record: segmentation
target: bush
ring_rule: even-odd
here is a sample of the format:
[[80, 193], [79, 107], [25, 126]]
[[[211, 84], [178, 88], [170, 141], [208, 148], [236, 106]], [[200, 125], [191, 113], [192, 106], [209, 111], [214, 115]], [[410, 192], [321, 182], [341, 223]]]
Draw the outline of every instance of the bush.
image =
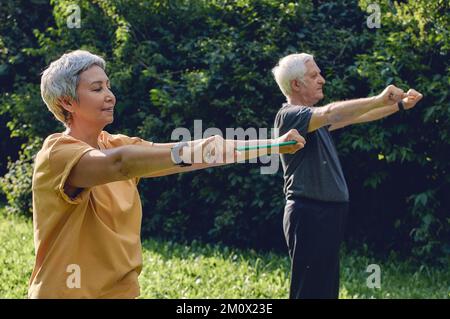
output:
[[25, 147], [20, 153], [19, 159], [17, 161], [8, 163], [8, 173], [0, 178], [0, 188], [5, 193], [8, 204], [5, 209], [8, 213], [24, 215], [32, 214], [32, 185], [33, 165], [34, 157], [39, 150], [42, 144], [42, 139], [36, 138], [33, 143]]
[[[449, 217], [450, 201], [446, 194], [450, 194], [450, 147], [449, 128], [450, 102], [448, 88], [450, 81], [449, 51], [450, 45], [450, 16], [446, 13], [450, 8], [447, 2], [422, 0], [389, 6], [389, 1], [380, 2], [383, 12], [380, 29], [375, 33], [374, 45], [371, 50], [357, 57], [356, 71], [369, 82], [372, 92], [378, 92], [387, 85], [395, 83], [405, 90], [412, 87], [424, 94], [424, 99], [413, 110], [386, 120], [354, 128], [342, 134], [339, 147], [343, 151], [345, 164], [355, 171], [366, 170], [365, 175], [348, 174], [354, 186], [352, 191], [357, 209], [374, 210], [367, 215], [373, 232], [377, 232], [376, 238], [384, 237], [378, 246], [382, 249], [386, 244], [386, 236], [391, 243], [389, 248], [413, 253], [423, 261], [442, 256], [441, 262], [447, 262], [450, 251], [450, 221]], [[360, 1], [361, 8], [365, 8], [372, 1]], [[365, 157], [355, 156], [355, 151]]]
[[[132, 5], [127, 1], [116, 0], [99, 2], [79, 1], [82, 12], [82, 26], [79, 30], [66, 28], [67, 8], [72, 1], [52, 1], [53, 20], [35, 21], [37, 28], [30, 28], [34, 37], [19, 50], [25, 64], [37, 61], [29, 70], [37, 74], [52, 60], [69, 50], [85, 48], [105, 57], [114, 92], [118, 98], [116, 120], [107, 130], [141, 137], [158, 142], [168, 142], [174, 127], [185, 127], [193, 131], [194, 119], [203, 119], [203, 128], [216, 127], [224, 132], [227, 127], [270, 127], [283, 98], [269, 72], [280, 57], [292, 52], [303, 51], [314, 53], [327, 81], [325, 103], [377, 93], [386, 85], [394, 82], [404, 88], [412, 86], [426, 94], [423, 102], [412, 111], [379, 122], [347, 128], [335, 135], [351, 194], [351, 216], [349, 239], [371, 243], [380, 252], [393, 249], [425, 259], [445, 258], [449, 248], [448, 192], [449, 188], [448, 147], [448, 19], [444, 2], [409, 1], [390, 7], [387, 1], [382, 2], [382, 28], [374, 31], [366, 27], [366, 1], [333, 1], [299, 1], [292, 3], [267, 0], [261, 1], [142, 1]], [[146, 236], [155, 235], [179, 239], [198, 239], [242, 246], [285, 249], [281, 226], [283, 203], [281, 170], [277, 175], [260, 175], [257, 164], [245, 164], [143, 181], [140, 186], [144, 207], [143, 230]], [[22, 71], [24, 76], [11, 78], [14, 84], [0, 101], [0, 114], [7, 116], [12, 134], [27, 141], [42, 138], [61, 128], [46, 110], [38, 91], [39, 78]], [[11, 174], [2, 186], [16, 212], [24, 209], [22, 201], [30, 203], [29, 190], [24, 186], [15, 191], [8, 184], [24, 164], [23, 172], [31, 173], [27, 163], [10, 165]], [[2, 59], [3, 64], [11, 57], [8, 53]], [[3, 44], [7, 34], [1, 28]], [[7, 65], [14, 70], [16, 65]]]

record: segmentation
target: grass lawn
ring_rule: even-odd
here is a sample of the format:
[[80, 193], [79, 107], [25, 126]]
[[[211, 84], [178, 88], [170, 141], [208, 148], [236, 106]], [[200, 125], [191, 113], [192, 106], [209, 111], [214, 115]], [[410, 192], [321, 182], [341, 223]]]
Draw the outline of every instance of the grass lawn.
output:
[[[288, 298], [289, 260], [286, 254], [261, 253], [250, 250], [239, 250], [221, 246], [215, 246], [194, 242], [188, 245], [152, 240], [146, 240], [143, 244], [143, 253], [144, 267], [140, 276], [141, 298]], [[391, 257], [386, 260], [376, 260], [366, 255], [344, 252], [342, 256], [340, 298], [450, 298], [450, 271], [446, 269], [438, 269], [417, 265]], [[34, 262], [33, 234], [31, 220], [15, 216], [7, 216], [0, 210], [0, 294], [0, 298], [26, 298], [27, 286]], [[366, 270], [369, 264], [379, 264], [381, 271], [381, 288], [368, 288], [366, 282], [369, 274]]]

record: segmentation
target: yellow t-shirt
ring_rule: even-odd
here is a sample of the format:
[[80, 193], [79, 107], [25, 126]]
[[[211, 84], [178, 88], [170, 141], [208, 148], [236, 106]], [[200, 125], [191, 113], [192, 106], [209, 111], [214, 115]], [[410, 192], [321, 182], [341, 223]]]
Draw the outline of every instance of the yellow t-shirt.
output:
[[[75, 198], [70, 198], [64, 191], [64, 184], [74, 166], [83, 155], [94, 148], [84, 142], [62, 133], [49, 135], [36, 157], [32, 184], [34, 239], [36, 258], [34, 269], [30, 278], [28, 294], [29, 298], [134, 298], [140, 295], [138, 276], [142, 268], [142, 257], [140, 237], [142, 210], [141, 203], [137, 188], [138, 178], [105, 184], [83, 189]], [[129, 144], [150, 146], [154, 144], [135, 137], [129, 137], [121, 134], [113, 135], [104, 131], [100, 134], [98, 142], [101, 149], [107, 149]]]

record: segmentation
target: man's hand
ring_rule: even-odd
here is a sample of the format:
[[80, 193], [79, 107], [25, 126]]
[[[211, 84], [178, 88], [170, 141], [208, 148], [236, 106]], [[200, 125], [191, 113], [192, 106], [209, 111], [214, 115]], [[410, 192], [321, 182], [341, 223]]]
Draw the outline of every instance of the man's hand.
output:
[[423, 95], [417, 91], [413, 89], [409, 89], [407, 93], [405, 94], [407, 95], [403, 100], [402, 99], [405, 110], [407, 110], [413, 108], [423, 97]]
[[395, 104], [400, 101], [407, 96], [402, 89], [398, 88], [394, 85], [390, 85], [384, 89], [382, 93], [381, 93], [377, 96], [375, 98], [378, 103], [380, 107], [388, 105]]
[[303, 148], [306, 143], [305, 139], [302, 137], [296, 129], [291, 129], [285, 134], [280, 137], [273, 140], [273, 144], [276, 144], [291, 141], [296, 141], [297, 143], [292, 145], [288, 145], [279, 147], [277, 152], [277, 150], [275, 149], [271, 149], [272, 153], [279, 153], [281, 154], [286, 153], [293, 154], [299, 150]]

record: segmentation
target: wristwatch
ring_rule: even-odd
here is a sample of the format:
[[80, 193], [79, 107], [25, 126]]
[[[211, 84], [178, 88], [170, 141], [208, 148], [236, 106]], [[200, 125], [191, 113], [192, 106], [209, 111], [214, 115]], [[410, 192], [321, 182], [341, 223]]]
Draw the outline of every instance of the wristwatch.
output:
[[399, 101], [397, 104], [399, 109], [399, 111], [405, 111], [405, 110], [404, 106], [403, 101]]
[[184, 162], [182, 158], [180, 157], [180, 153], [183, 147], [188, 146], [188, 143], [186, 142], [180, 142], [176, 144], [171, 148], [171, 158], [175, 165], [182, 167], [189, 166], [190, 166], [193, 164]]

